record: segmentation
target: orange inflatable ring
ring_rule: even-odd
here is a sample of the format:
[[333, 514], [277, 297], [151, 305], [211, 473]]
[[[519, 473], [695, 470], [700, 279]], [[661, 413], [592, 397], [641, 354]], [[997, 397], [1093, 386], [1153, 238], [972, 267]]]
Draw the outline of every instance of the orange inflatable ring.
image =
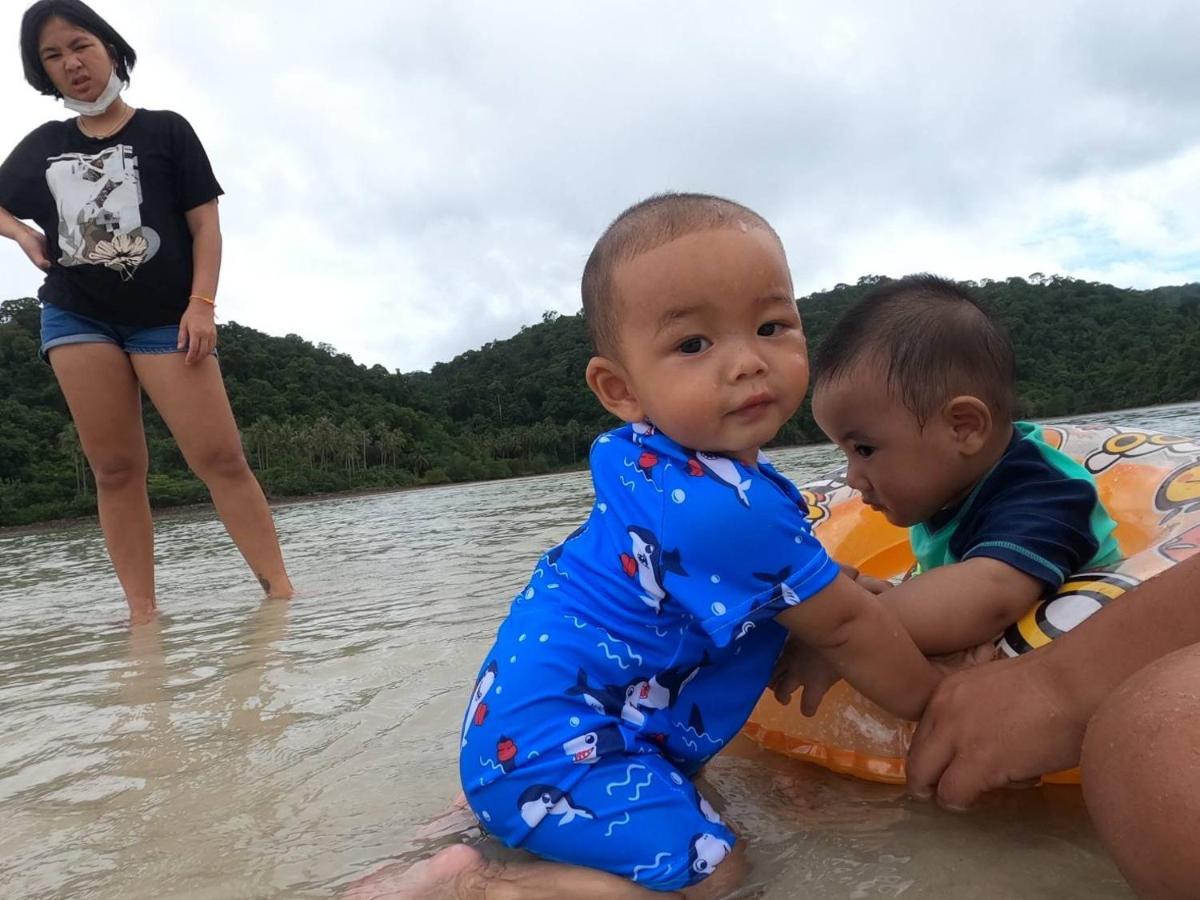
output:
[[[1200, 550], [1200, 442], [1187, 438], [1116, 426], [1045, 425], [1042, 432], [1047, 441], [1082, 463], [1095, 476], [1102, 499], [1118, 526], [1116, 534], [1126, 558], [1117, 565], [1076, 574], [1053, 596], [1041, 601], [997, 640], [1000, 652], [1012, 657], [1042, 647], [1141, 582]], [[905, 782], [905, 758], [914, 726], [892, 716], [841, 682], [826, 696], [815, 718], [801, 716], [798, 699], [783, 707], [767, 691], [753, 712], [743, 733], [767, 749], [865, 779], [896, 784]], [[906, 533], [863, 504], [859, 494], [845, 485], [843, 469], [801, 487], [815, 534], [833, 557], [877, 578], [898, 579], [914, 565]], [[1079, 783], [1074, 771], [1047, 775], [1044, 781]]]

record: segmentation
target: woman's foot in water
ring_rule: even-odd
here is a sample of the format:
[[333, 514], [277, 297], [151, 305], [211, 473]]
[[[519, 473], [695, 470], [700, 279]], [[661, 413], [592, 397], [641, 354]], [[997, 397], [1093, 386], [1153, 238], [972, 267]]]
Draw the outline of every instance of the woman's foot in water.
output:
[[260, 573], [256, 573], [256, 577], [264, 591], [267, 599], [280, 600], [288, 600], [294, 597], [296, 591], [286, 575], [277, 576], [272, 579]]
[[157, 620], [158, 610], [155, 599], [139, 600], [128, 599], [130, 614], [129, 625], [134, 627], [151, 623]]

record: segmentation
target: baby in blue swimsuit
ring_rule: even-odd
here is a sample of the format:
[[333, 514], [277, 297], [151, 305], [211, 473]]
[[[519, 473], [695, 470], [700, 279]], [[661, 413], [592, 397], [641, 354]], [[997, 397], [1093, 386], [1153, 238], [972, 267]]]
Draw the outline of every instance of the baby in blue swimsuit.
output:
[[467, 800], [489, 834], [551, 862], [488, 868], [477, 883], [500, 877], [519, 897], [638, 893], [638, 889], [683, 890], [720, 871], [704, 889], [730, 889], [735, 835], [691, 783], [701, 767], [737, 734], [772, 677], [784, 694], [803, 681], [806, 660], [833, 666], [859, 690], [902, 717], [918, 717], [938, 678], [892, 613], [838, 568], [811, 534], [800, 493], [759, 452], [801, 405], [809, 381], [805, 343], [782, 244], [763, 218], [736, 203], [705, 195], [671, 194], [651, 198], [627, 210], [603, 233], [582, 276], [584, 306], [597, 354], [589, 363], [586, 381], [604, 406], [627, 424], [596, 439], [589, 456], [596, 498], [586, 522], [540, 559], [527, 585], [518, 594], [480, 668], [461, 733], [460, 773]]

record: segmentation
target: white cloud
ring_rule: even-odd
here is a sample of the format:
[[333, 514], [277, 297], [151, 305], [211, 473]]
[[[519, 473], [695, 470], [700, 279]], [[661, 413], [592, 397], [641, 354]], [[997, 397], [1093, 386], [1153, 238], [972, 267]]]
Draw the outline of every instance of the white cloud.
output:
[[[720, 192], [752, 205], [773, 221], [786, 242], [800, 292], [869, 274], [928, 270], [974, 279], [1044, 271], [1143, 286], [1200, 279], [1197, 180], [1200, 167], [1200, 55], [1194, 51], [1200, 8], [1189, 2], [1023, 2], [994, 5], [874, 0], [849, 7], [810, 2], [561, 4], [217, 2], [181, 5], [95, 2], [141, 53], [130, 102], [182, 111], [202, 136], [228, 195], [221, 201], [227, 251], [220, 298], [224, 316], [275, 334], [296, 332], [370, 362], [410, 371], [512, 333], [547, 310], [574, 311], [581, 265], [597, 233], [622, 207], [651, 192], [671, 188]], [[55, 108], [29, 91], [15, 91], [0, 133], [0, 146], [10, 146]], [[33, 293], [38, 277], [10, 245], [0, 256], [4, 296]], [[15, 37], [19, 13], [9, 10], [0, 22]]]

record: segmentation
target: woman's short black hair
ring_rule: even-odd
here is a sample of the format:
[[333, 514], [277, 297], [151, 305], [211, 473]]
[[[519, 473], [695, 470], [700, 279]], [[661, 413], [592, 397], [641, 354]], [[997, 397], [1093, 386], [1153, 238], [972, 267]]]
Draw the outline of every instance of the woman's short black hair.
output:
[[94, 35], [107, 47], [114, 62], [117, 76], [127, 84], [130, 80], [130, 72], [136, 63], [136, 52], [120, 34], [89, 6], [80, 0], [39, 0], [25, 11], [20, 32], [20, 45], [25, 77], [28, 83], [41, 93], [58, 98], [62, 96], [47, 75], [38, 51], [41, 31], [49, 18], [58, 17]]

